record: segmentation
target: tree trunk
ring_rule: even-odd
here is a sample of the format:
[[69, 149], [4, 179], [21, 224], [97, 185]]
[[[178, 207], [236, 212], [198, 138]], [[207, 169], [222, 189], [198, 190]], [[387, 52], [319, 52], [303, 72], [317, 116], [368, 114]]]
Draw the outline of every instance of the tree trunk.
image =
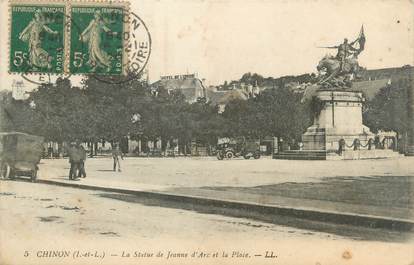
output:
[[142, 139], [143, 138], [139, 137], [138, 142], [138, 155], [137, 153], [138, 157], [141, 153], [142, 147]]
[[98, 144], [98, 143], [96, 140], [94, 143], [94, 155], [97, 156]]
[[90, 146], [90, 150], [89, 157], [92, 158], [93, 156], [93, 145], [91, 141], [89, 141], [88, 144], [89, 148]]
[[62, 149], [63, 144], [60, 140], [58, 143], [58, 157], [61, 158], [63, 157], [63, 147]]
[[184, 156], [187, 156], [187, 143], [184, 139]]

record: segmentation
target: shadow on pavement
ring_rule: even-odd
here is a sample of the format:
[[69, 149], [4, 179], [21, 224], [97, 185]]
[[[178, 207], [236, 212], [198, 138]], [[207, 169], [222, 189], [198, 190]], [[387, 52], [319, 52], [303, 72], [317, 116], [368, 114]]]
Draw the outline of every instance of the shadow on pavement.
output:
[[206, 190], [233, 191], [242, 194], [259, 194], [265, 196], [279, 196], [302, 199], [321, 200], [325, 201], [347, 203], [357, 205], [368, 205], [384, 207], [399, 207], [407, 210], [407, 218], [412, 217], [408, 210], [414, 208], [414, 176], [369, 176], [347, 177], [324, 177], [321, 182], [307, 182], [301, 183], [291, 182], [287, 182], [276, 184], [255, 186], [253, 187], [234, 187], [230, 186], [210, 187], [200, 187]]
[[339, 224], [335, 224], [328, 222], [310, 220], [280, 215], [266, 214], [248, 209], [226, 207], [228, 205], [211, 205], [206, 202], [194, 203], [189, 203], [188, 201], [157, 198], [152, 198], [147, 196], [133, 195], [114, 193], [100, 193], [95, 195], [97, 196], [132, 203], [136, 203], [153, 207], [161, 207], [188, 210], [204, 214], [213, 214], [241, 218], [246, 218], [258, 221], [261, 221], [278, 225], [333, 234], [346, 237], [357, 240], [379, 241], [386, 242], [404, 242], [414, 239], [414, 234], [411, 232], [406, 232], [391, 230], [376, 228], [362, 227]]

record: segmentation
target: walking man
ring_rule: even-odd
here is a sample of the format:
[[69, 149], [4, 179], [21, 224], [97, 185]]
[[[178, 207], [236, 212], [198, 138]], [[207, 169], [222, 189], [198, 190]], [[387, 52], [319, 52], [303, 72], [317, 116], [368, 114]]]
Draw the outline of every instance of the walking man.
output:
[[79, 165], [79, 166], [78, 178], [82, 178], [80, 177], [86, 178], [85, 163], [86, 158], [87, 156], [86, 151], [83, 146], [79, 144], [78, 147], [78, 151], [80, 152], [81, 158]]
[[113, 167], [113, 171], [116, 171], [117, 165], [118, 167], [118, 172], [121, 172], [120, 162], [119, 158], [121, 158], [123, 161], [123, 155], [119, 148], [119, 145], [117, 144], [115, 144], [113, 149], [112, 152], [113, 162], [114, 160]]
[[73, 143], [71, 143], [68, 148], [68, 154], [70, 166], [69, 175], [69, 180], [72, 180], [74, 177], [76, 173], [76, 165], [73, 160], [73, 156], [75, 151], [75, 147]]

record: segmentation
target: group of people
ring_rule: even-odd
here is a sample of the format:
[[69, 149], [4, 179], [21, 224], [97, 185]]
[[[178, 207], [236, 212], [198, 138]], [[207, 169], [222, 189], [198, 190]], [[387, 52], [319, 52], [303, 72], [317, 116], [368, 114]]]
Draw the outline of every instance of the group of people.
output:
[[[72, 144], [68, 147], [68, 153], [70, 166], [69, 177], [70, 180], [78, 180], [81, 178], [86, 178], [85, 162], [87, 155], [86, 151], [79, 141], [76, 141], [76, 143]], [[123, 160], [123, 154], [117, 144], [114, 144], [112, 149], [113, 167], [113, 171], [121, 172], [120, 158]]]
[[69, 175], [69, 179], [72, 180], [77, 180], [81, 178], [81, 177], [85, 178], [86, 176], [85, 164], [86, 158], [86, 151], [79, 141], [76, 142], [76, 143], [69, 146], [68, 151], [70, 167]]

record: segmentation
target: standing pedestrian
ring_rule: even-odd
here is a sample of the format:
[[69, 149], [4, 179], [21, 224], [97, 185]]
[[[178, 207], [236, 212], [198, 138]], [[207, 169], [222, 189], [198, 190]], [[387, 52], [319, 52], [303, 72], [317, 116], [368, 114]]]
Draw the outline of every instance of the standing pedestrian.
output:
[[53, 157], [53, 148], [54, 147], [50, 146], [48, 148], [48, 155], [51, 160]]
[[85, 163], [87, 155], [86, 151], [82, 145], [78, 144], [78, 150], [80, 154], [81, 158], [79, 165], [79, 166], [78, 178], [82, 178], [80, 177], [86, 178]]
[[69, 180], [72, 180], [74, 175], [75, 175], [75, 165], [73, 161], [73, 155], [74, 149], [75, 147], [73, 143], [70, 143], [67, 150], [68, 154], [69, 161], [70, 165], [69, 176]]
[[68, 150], [70, 167], [69, 175], [69, 179], [72, 180], [77, 180], [80, 174], [80, 165], [82, 158], [82, 154], [81, 154], [78, 142], [76, 142], [76, 144], [70, 146]]
[[118, 172], [121, 172], [120, 162], [119, 158], [121, 158], [123, 161], [123, 155], [119, 148], [119, 145], [117, 144], [115, 144], [113, 149], [112, 152], [113, 162], [114, 160], [113, 167], [113, 171], [116, 171], [117, 165], [118, 167]]

